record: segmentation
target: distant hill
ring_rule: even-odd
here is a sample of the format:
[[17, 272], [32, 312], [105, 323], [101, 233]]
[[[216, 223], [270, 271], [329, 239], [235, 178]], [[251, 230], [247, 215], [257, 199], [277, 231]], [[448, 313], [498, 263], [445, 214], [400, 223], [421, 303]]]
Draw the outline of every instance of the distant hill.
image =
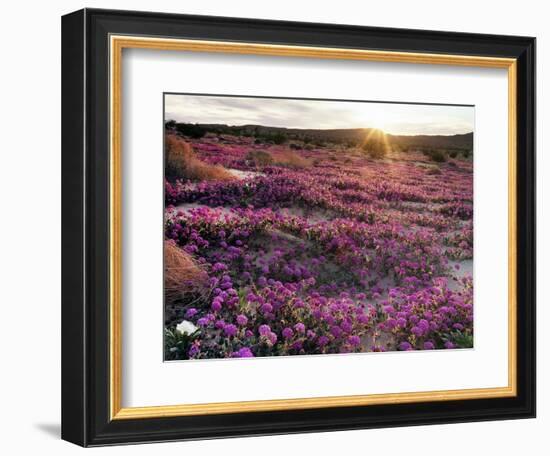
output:
[[400, 136], [388, 135], [390, 143], [397, 144], [407, 147], [420, 147], [443, 148], [452, 148], [473, 150], [473, 132], [470, 133], [451, 135], [420, 135], [410, 136], [402, 135]]
[[[223, 124], [194, 124], [195, 127], [201, 128], [209, 132], [214, 132], [220, 134], [229, 134], [249, 136], [267, 139], [274, 139], [281, 138], [315, 143], [322, 142], [347, 143], [351, 145], [360, 144], [369, 134], [374, 129], [368, 128], [338, 129], [307, 129], [287, 128], [258, 125], [251, 125], [231, 126]], [[406, 148], [414, 147], [425, 148], [466, 149], [473, 150], [473, 132], [465, 134], [449, 135], [387, 135], [390, 143]], [[188, 124], [176, 124], [180, 125], [190, 125]]]

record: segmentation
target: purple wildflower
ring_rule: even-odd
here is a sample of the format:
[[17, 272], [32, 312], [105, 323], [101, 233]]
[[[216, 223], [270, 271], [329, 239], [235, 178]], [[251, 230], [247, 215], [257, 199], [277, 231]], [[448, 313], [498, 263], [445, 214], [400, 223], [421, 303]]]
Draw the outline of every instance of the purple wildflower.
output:
[[185, 313], [185, 318], [188, 319], [189, 319], [195, 316], [198, 312], [198, 310], [194, 308], [189, 308]]
[[294, 325], [294, 327], [295, 331], [299, 333], [304, 333], [305, 331], [305, 325], [303, 323], [299, 322]]
[[286, 328], [283, 329], [282, 334], [285, 339], [288, 339], [292, 338], [293, 334], [293, 332], [291, 328], [286, 327]]
[[248, 318], [244, 315], [241, 314], [236, 317], [236, 321], [238, 325], [243, 326], [247, 325], [248, 321]]
[[269, 325], [263, 324], [259, 327], [258, 331], [261, 337], [262, 336], [267, 336], [271, 331], [271, 327], [270, 329]]
[[228, 337], [235, 336], [237, 333], [237, 327], [233, 324], [227, 324], [224, 328], [224, 332]]

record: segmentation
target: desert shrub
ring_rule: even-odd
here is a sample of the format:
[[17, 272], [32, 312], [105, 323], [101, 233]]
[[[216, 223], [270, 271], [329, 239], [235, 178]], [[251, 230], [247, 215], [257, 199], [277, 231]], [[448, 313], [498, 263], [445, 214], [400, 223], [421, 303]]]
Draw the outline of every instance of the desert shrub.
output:
[[455, 150], [449, 152], [449, 156], [452, 158], [456, 158], [458, 154], [459, 153]]
[[289, 147], [294, 150], [299, 150], [303, 148], [298, 144], [294, 143], [290, 143], [292, 144], [289, 144]]
[[287, 150], [280, 151], [273, 154], [269, 152], [261, 150], [252, 150], [247, 153], [246, 158], [247, 161], [251, 161], [256, 165], [254, 166], [263, 167], [273, 165], [282, 166], [292, 168], [304, 168], [311, 165], [311, 161], [291, 150], [287, 148]]
[[165, 172], [167, 177], [174, 177], [172, 178], [182, 177], [185, 173], [187, 164], [194, 156], [191, 146], [174, 135], [168, 134], [165, 139]]
[[368, 138], [362, 146], [362, 150], [367, 153], [370, 158], [377, 159], [381, 159], [385, 157], [387, 152], [386, 148], [386, 144], [385, 144], [381, 135], [375, 135], [372, 137]]
[[165, 298], [166, 304], [170, 304], [182, 298], [185, 292], [197, 292], [205, 285], [207, 278], [205, 271], [200, 268], [189, 254], [177, 246], [174, 241], [164, 241], [164, 282]]
[[431, 150], [427, 152], [427, 154], [431, 161], [433, 161], [439, 163], [445, 162], [447, 161], [447, 157], [442, 151], [438, 150]]
[[447, 157], [443, 152], [439, 151], [434, 151], [430, 156], [431, 160], [435, 162], [445, 162], [447, 161]]
[[174, 129], [176, 126], [176, 121], [174, 120], [169, 120], [165, 123], [165, 127], [168, 129]]
[[381, 159], [385, 157], [386, 153], [386, 152], [384, 149], [380, 148], [374, 148], [367, 151], [367, 152], [370, 158], [377, 159]]
[[465, 158], [469, 158], [471, 153], [470, 150], [464, 150], [462, 153], [463, 157]]
[[261, 150], [252, 150], [247, 153], [245, 160], [253, 162], [255, 166], [259, 167], [263, 167], [271, 165], [274, 163], [274, 159], [269, 152]]
[[276, 134], [272, 135], [271, 139], [274, 143], [279, 145], [284, 143], [287, 139], [286, 135], [285, 135], [282, 133], [274, 133]]
[[260, 133], [256, 135], [258, 139], [260, 139], [263, 143], [280, 145], [287, 141], [287, 137], [284, 133], [280, 132], [270, 133], [272, 132], [263, 132], [265, 133]]
[[311, 161], [293, 151], [289, 150], [283, 150], [285, 151], [278, 152], [274, 158], [275, 160], [275, 164], [282, 166], [293, 168], [305, 168], [311, 165]]
[[206, 134], [206, 130], [202, 127], [196, 124], [177, 123], [175, 127], [179, 134], [190, 137], [196, 139], [202, 138]]
[[236, 179], [234, 175], [220, 165], [212, 165], [201, 161], [195, 154], [190, 144], [172, 134], [168, 134], [166, 137], [165, 147], [166, 151], [165, 160], [165, 174], [168, 179], [185, 179], [194, 181], [211, 180], [231, 180]]

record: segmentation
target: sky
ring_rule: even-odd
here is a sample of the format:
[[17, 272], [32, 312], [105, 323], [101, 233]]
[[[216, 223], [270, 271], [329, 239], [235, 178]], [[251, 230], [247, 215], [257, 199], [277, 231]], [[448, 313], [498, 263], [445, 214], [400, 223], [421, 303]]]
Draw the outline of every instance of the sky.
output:
[[275, 127], [317, 129], [360, 128], [378, 128], [389, 134], [398, 135], [448, 135], [468, 133], [474, 131], [474, 108], [461, 106], [423, 105], [383, 103], [278, 99], [165, 94], [165, 120], [175, 120], [179, 122], [196, 123], [226, 124], [235, 126], [252, 124]]

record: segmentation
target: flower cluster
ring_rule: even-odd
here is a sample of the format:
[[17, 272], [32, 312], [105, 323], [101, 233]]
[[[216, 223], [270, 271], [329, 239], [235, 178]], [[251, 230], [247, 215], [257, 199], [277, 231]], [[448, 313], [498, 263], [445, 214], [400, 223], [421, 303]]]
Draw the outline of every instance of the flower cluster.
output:
[[361, 351], [362, 338], [369, 332], [373, 330], [376, 316], [376, 309], [367, 303], [365, 296], [349, 296], [343, 292], [340, 296], [328, 298], [316, 292], [307, 293], [314, 283], [313, 279], [303, 280], [297, 283], [283, 283], [272, 279], [266, 280], [264, 287], [252, 287], [242, 294], [236, 291], [229, 276], [223, 276], [221, 281], [214, 280], [214, 288], [209, 309], [193, 312], [192, 318], [199, 329], [197, 348], [188, 357], [197, 358], [241, 357], [263, 356], [301, 354], [344, 353]]
[[318, 147], [300, 151], [315, 165], [303, 168], [269, 164], [260, 168], [246, 157], [251, 150], [266, 150], [277, 155], [285, 145], [258, 144], [251, 138], [208, 135], [193, 142], [193, 148], [204, 162], [226, 166], [241, 177], [233, 181], [165, 182], [165, 236], [191, 257], [208, 279], [201, 283], [202, 291], [177, 300], [167, 318], [166, 355], [168, 359], [243, 358], [262, 356], [469, 347], [473, 344], [472, 278], [460, 262], [471, 261], [473, 249], [472, 202], [472, 165], [469, 161], [441, 165], [441, 174], [428, 173], [426, 166], [419, 166], [420, 153], [391, 162], [372, 160], [354, 150]]
[[393, 336], [393, 343], [396, 349], [402, 350], [448, 348], [455, 348], [463, 346], [465, 340], [469, 341], [473, 334], [473, 290], [471, 277], [465, 277], [461, 280], [463, 286], [459, 292], [453, 291], [447, 287], [446, 279], [435, 279], [433, 285], [412, 293], [402, 289], [391, 289], [387, 300], [383, 302], [382, 311], [384, 316], [377, 330], [390, 332]]

